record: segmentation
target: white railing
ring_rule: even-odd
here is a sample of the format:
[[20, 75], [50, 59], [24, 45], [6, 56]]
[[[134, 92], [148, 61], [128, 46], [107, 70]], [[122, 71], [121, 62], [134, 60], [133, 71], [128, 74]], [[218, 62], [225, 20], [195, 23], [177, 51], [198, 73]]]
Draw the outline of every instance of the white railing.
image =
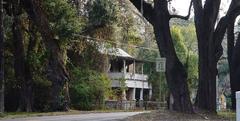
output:
[[124, 73], [118, 72], [114, 72], [112, 73], [108, 73], [109, 78], [114, 79], [119, 79], [124, 77]]
[[116, 72], [110, 72], [109, 74], [108, 72], [108, 76], [112, 79], [118, 79], [123, 78], [129, 80], [141, 80], [146, 81], [148, 78], [148, 76], [143, 74], [139, 74], [127, 73], [126, 74], [119, 72], [114, 73]]
[[147, 80], [148, 78], [148, 76], [143, 74], [135, 74], [135, 80]]
[[[146, 81], [132, 80], [126, 80], [125, 85], [126, 83], [126, 87], [133, 88], [141, 88], [148, 89], [152, 89], [152, 86]], [[111, 85], [113, 87], [121, 87], [121, 84], [119, 80], [112, 80]]]

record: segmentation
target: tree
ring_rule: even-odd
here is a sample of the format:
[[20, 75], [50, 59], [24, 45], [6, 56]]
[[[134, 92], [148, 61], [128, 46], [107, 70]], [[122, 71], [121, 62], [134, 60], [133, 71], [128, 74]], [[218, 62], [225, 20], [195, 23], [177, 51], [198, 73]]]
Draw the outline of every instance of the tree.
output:
[[3, 21], [4, 17], [3, 19], [4, 14], [3, 9], [3, 0], [0, 0], [0, 113], [3, 113], [4, 111], [4, 28]]
[[232, 109], [235, 110], [236, 110], [236, 100], [235, 95], [236, 91], [240, 91], [240, 83], [239, 76], [240, 72], [239, 59], [240, 51], [239, 53], [240, 47], [240, 33], [237, 38], [238, 39], [235, 39], [235, 35], [234, 31], [235, 27], [235, 22], [238, 15], [239, 17], [240, 13], [240, 1], [236, 0], [232, 0], [229, 10], [231, 13], [231, 15], [229, 15], [229, 19], [227, 27], [227, 40], [228, 46], [227, 44], [228, 50], [228, 60], [230, 72], [230, 81], [231, 91]]
[[194, 11], [195, 15], [195, 24], [197, 35], [198, 42], [199, 60], [199, 82], [197, 98], [196, 102], [196, 106], [202, 109], [204, 109], [212, 112], [216, 112], [216, 83], [217, 67], [217, 63], [222, 54], [222, 48], [221, 44], [226, 31], [227, 26], [230, 22], [231, 21], [236, 19], [236, 13], [238, 16], [239, 3], [240, 2], [236, 0], [232, 0], [231, 6], [229, 7], [228, 11], [224, 17], [223, 16], [217, 24], [217, 20], [220, 7], [221, 0], [206, 0], [204, 5], [202, 4], [202, 0], [193, 0]]
[[22, 14], [20, 5], [20, 1], [16, 1], [11, 3], [13, 7], [12, 13], [13, 17], [12, 31], [13, 35], [14, 54], [14, 63], [15, 77], [18, 82], [19, 82], [21, 87], [19, 104], [18, 111], [24, 111], [26, 110], [28, 112], [32, 111], [31, 104], [32, 101], [30, 101], [31, 99], [30, 95], [27, 95], [29, 91], [31, 94], [32, 90], [26, 90], [28, 86], [31, 87], [29, 86], [31, 85], [27, 85], [26, 78], [25, 78], [27, 74], [25, 72], [25, 66], [26, 62], [25, 57], [24, 40], [22, 26], [22, 22], [20, 18], [21, 13]]
[[[173, 110], [184, 112], [192, 113], [193, 112], [192, 105], [190, 99], [189, 92], [186, 79], [187, 79], [187, 74], [186, 70], [181, 62], [177, 56], [174, 46], [170, 30], [169, 22], [171, 18], [178, 17], [178, 15], [170, 15], [168, 8], [168, 0], [154, 0], [154, 7], [150, 4], [144, 1], [138, 0], [130, 0], [140, 12], [142, 7], [143, 9], [143, 15], [147, 21], [153, 25], [155, 35], [160, 53], [162, 57], [166, 57], [167, 60], [166, 65], [166, 76], [168, 85], [170, 92], [173, 96], [174, 99]], [[189, 18], [189, 14], [187, 17], [182, 17], [185, 18]]]
[[65, 104], [63, 108], [61, 105], [61, 99], [60, 94], [67, 79], [68, 81], [68, 74], [64, 64], [63, 56], [61, 52], [61, 49], [58, 41], [51, 28], [50, 27], [49, 22], [41, 7], [42, 3], [41, 1], [25, 0], [20, 1], [22, 2], [27, 13], [30, 19], [37, 27], [43, 39], [43, 43], [44, 43], [49, 54], [48, 59], [47, 76], [50, 81], [51, 79], [52, 84], [51, 91], [51, 106], [53, 111], [60, 110], [65, 110], [69, 107]]
[[[121, 9], [119, 11], [118, 16], [117, 27], [118, 25], [117, 31], [115, 35], [116, 35], [117, 39], [120, 43], [125, 43], [123, 44], [125, 45], [121, 45], [122, 50], [123, 49], [131, 55], [135, 57], [137, 56], [137, 53], [139, 53], [136, 48], [134, 48], [130, 47], [132, 45], [140, 46], [144, 46], [143, 45], [144, 38], [140, 36], [140, 32], [138, 30], [137, 21], [137, 17], [135, 21], [134, 20], [133, 14], [132, 11], [129, 11], [129, 4], [124, 3], [126, 4], [122, 5], [120, 1], [119, 5], [121, 5]], [[130, 45], [130, 46], [126, 46], [125, 44], [126, 44]]]
[[[68, 0], [52, 0], [38, 1], [11, 0], [5, 1], [4, 8], [6, 11], [5, 27], [6, 35], [4, 58], [6, 60], [4, 64], [6, 77], [6, 107], [7, 111], [16, 111], [18, 106], [19, 111], [28, 111], [35, 110], [39, 111], [60, 110], [67, 109], [68, 105], [67, 85], [66, 80], [68, 75], [65, 66], [67, 58], [66, 51], [69, 47], [69, 45], [76, 37], [76, 33], [79, 33], [81, 29], [82, 23], [77, 15], [77, 13]], [[40, 14], [40, 19], [38, 18]]]

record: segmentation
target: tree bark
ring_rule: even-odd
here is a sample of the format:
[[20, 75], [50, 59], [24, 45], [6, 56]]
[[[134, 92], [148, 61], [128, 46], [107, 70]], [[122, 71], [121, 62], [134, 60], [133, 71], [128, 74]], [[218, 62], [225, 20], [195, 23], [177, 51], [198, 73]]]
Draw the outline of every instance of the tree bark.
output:
[[3, 0], [0, 0], [0, 112], [1, 114], [4, 113], [4, 28], [3, 21], [4, 17], [3, 6]]
[[[12, 31], [13, 35], [14, 53], [14, 65], [15, 77], [20, 86], [20, 95], [18, 111], [24, 111], [25, 103], [24, 98], [25, 100], [24, 94], [25, 96], [24, 91], [25, 85], [24, 83], [25, 79], [24, 68], [25, 70], [24, 61], [25, 57], [24, 53], [23, 36], [21, 32], [21, 22], [18, 15], [14, 11], [13, 16], [14, 16], [13, 18]], [[15, 4], [13, 5], [14, 7], [12, 8], [17, 9]], [[16, 11], [18, 10], [13, 10]]]
[[197, 97], [195, 102], [196, 106], [202, 109], [207, 110], [211, 112], [216, 112], [216, 76], [218, 72], [217, 71], [217, 63], [222, 54], [221, 51], [222, 50], [221, 43], [225, 33], [226, 29], [226, 23], [225, 19], [224, 19], [218, 23], [222, 26], [218, 26], [216, 30], [215, 27], [217, 20], [221, 0], [207, 0], [204, 5], [203, 7], [202, 2], [202, 0], [194, 0], [193, 3], [194, 7], [195, 19], [195, 24], [197, 35], [198, 42], [199, 60], [199, 81]]
[[35, 52], [36, 54], [38, 42], [37, 41], [37, 36], [36, 32], [37, 34], [36, 28], [30, 20], [29, 27], [29, 34], [28, 32], [29, 36], [29, 42], [26, 54], [25, 67], [25, 72], [26, 86], [27, 84], [25, 91], [26, 89], [26, 97], [28, 97], [26, 101], [27, 101], [26, 104], [26, 108], [27, 112], [31, 112], [33, 109], [33, 87], [32, 89], [33, 85], [33, 76], [34, 68], [33, 68], [34, 66], [31, 60], [32, 60], [32, 57]]
[[166, 75], [168, 86], [173, 97], [174, 98], [173, 109], [177, 111], [184, 112], [192, 113], [193, 112], [192, 105], [190, 99], [189, 92], [187, 84], [187, 74], [186, 70], [183, 65], [178, 58], [175, 51], [172, 38], [171, 38], [169, 22], [170, 18], [170, 14], [169, 16], [167, 1], [165, 0], [159, 0], [154, 2], [155, 7], [154, 8], [155, 17], [154, 18], [154, 23], [153, 25], [155, 34], [157, 41], [158, 46], [162, 57], [166, 57]]
[[22, 26], [22, 22], [20, 18], [21, 12], [20, 2], [18, 1], [12, 1], [13, 11], [13, 22], [12, 29], [13, 35], [14, 53], [15, 60], [14, 61], [14, 67], [16, 80], [19, 82], [20, 88], [20, 95], [18, 111], [24, 111], [31, 112], [32, 110], [32, 106], [31, 104], [32, 100], [31, 93], [32, 95], [31, 85], [29, 85], [29, 81], [27, 79], [28, 76], [31, 76], [26, 71], [27, 68], [28, 70], [28, 66], [26, 69], [26, 59], [24, 45], [24, 39], [22, 31], [23, 31]]
[[240, 73], [240, 62], [239, 64], [240, 60], [240, 35], [239, 35], [237, 40], [235, 41], [237, 41], [234, 47], [232, 49], [231, 47], [228, 49], [232, 50], [230, 49], [234, 50], [232, 52], [231, 60], [229, 56], [230, 75], [231, 91], [232, 95], [231, 93], [232, 105], [232, 110], [236, 110], [236, 100], [235, 93], [238, 91], [240, 91], [240, 81], [239, 77]]
[[50, 27], [48, 20], [45, 15], [43, 10], [42, 9], [41, 4], [41, 0], [22, 0], [24, 7], [30, 18], [37, 27], [42, 36], [43, 40], [44, 43], [49, 54], [47, 71], [47, 75], [48, 79], [52, 82], [51, 97], [51, 108], [53, 111], [60, 110], [67, 110], [67, 106], [62, 105], [62, 102], [61, 93], [63, 89], [65, 83], [68, 78], [68, 74], [65, 68], [62, 53], [61, 55], [61, 50], [60, 46], [58, 42], [55, 38], [55, 36]]
[[195, 25], [197, 33], [198, 42], [199, 58], [199, 87], [198, 91], [196, 104], [199, 108], [213, 112], [216, 112], [216, 76], [218, 72], [217, 71], [217, 63], [220, 58], [222, 54], [222, 49], [223, 51], [221, 44], [225, 34], [227, 27], [230, 22], [231, 21], [236, 19], [235, 17], [239, 10], [240, 4], [239, 0], [232, 0], [228, 11], [226, 15], [217, 23], [217, 18], [221, 1], [222, 0], [207, 0], [204, 5], [203, 7], [202, 2], [202, 0], [195, 0], [193, 1], [195, 16]]
[[234, 78], [236, 74], [235, 73], [236, 70], [234, 70], [234, 64], [232, 63], [232, 59], [234, 47], [235, 36], [234, 31], [234, 25], [235, 21], [233, 21], [229, 23], [227, 32], [228, 46], [228, 60], [230, 72], [230, 79], [231, 93], [232, 109], [232, 110], [236, 110], [236, 106], [235, 106], [236, 104], [235, 93], [237, 85], [236, 86], [237, 82], [236, 84], [237, 81], [237, 78]]
[[[234, 26], [237, 17], [240, 13], [240, 5], [239, 3], [239, 7], [236, 12], [234, 9], [233, 15], [231, 15], [228, 23], [227, 31], [228, 49], [228, 60], [230, 71], [230, 82], [231, 90], [232, 110], [236, 110], [236, 100], [235, 95], [236, 91], [240, 91], [240, 81], [239, 77], [240, 71], [240, 62], [239, 64], [240, 58], [240, 34], [239, 34], [237, 39], [235, 42], [235, 36], [234, 32], [235, 24]], [[235, 5], [236, 5], [236, 3], [232, 3]]]
[[[189, 113], [193, 113], [193, 110], [192, 105], [190, 99], [189, 92], [187, 84], [187, 74], [186, 70], [183, 65], [179, 60], [176, 54], [175, 50], [171, 36], [169, 22], [171, 18], [171, 17], [168, 10], [168, 1], [166, 0], [154, 0], [154, 8], [150, 7], [152, 6], [145, 2], [143, 4], [144, 13], [143, 11], [143, 16], [153, 25], [154, 31], [159, 49], [160, 52], [162, 57], [166, 57], [167, 61], [166, 62], [166, 71], [167, 83], [170, 91], [173, 96], [174, 101], [173, 106], [173, 110], [181, 112]], [[141, 10], [141, 5], [140, 1], [132, 0], [131, 1], [135, 6], [139, 10]]]

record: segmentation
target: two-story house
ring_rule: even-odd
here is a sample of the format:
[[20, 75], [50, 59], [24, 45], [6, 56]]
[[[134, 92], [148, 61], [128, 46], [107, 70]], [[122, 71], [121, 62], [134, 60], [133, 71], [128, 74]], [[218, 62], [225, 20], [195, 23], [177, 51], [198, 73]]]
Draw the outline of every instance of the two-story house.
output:
[[144, 67], [144, 61], [138, 60], [133, 57], [123, 50], [119, 48], [114, 48], [116, 49], [108, 49], [106, 53], [109, 57], [108, 75], [112, 82], [111, 85], [113, 90], [120, 90], [118, 89], [123, 88], [122, 93], [118, 95], [120, 101], [148, 101], [151, 99], [152, 93], [152, 87], [151, 85], [148, 81], [148, 75], [144, 74]]

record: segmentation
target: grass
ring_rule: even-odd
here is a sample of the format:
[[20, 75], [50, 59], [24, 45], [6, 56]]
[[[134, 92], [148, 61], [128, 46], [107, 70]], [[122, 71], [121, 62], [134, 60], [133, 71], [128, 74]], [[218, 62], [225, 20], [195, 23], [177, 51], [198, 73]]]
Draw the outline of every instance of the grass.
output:
[[236, 119], [236, 113], [231, 111], [225, 111], [223, 112], [218, 112], [218, 115], [231, 120], [231, 121], [235, 121]]
[[235, 112], [228, 111], [222, 112], [218, 112], [218, 115], [200, 111], [195, 114], [188, 114], [180, 113], [172, 111], [166, 110], [159, 110], [157, 111], [152, 111], [151, 113], [141, 114], [127, 118], [126, 121], [207, 121], [205, 120], [214, 121], [236, 121]]
[[3, 113], [5, 114], [1, 115], [1, 118], [22, 118], [29, 117], [44, 116], [48, 116], [63, 115], [69, 115], [74, 114], [78, 114], [82, 113], [80, 111], [72, 110], [71, 111], [65, 112], [11, 112]]
[[29, 112], [31, 113], [25, 112], [9, 112], [2, 114], [0, 114], [0, 119], [9, 118], [13, 119], [16, 118], [34, 117], [46, 116], [50, 116], [65, 115], [72, 115], [81, 114], [98, 113], [102, 113], [119, 112], [129, 112], [140, 111], [144, 111], [142, 110], [113, 110], [103, 109], [105, 110], [100, 110], [86, 111], [72, 110], [65, 112]]

